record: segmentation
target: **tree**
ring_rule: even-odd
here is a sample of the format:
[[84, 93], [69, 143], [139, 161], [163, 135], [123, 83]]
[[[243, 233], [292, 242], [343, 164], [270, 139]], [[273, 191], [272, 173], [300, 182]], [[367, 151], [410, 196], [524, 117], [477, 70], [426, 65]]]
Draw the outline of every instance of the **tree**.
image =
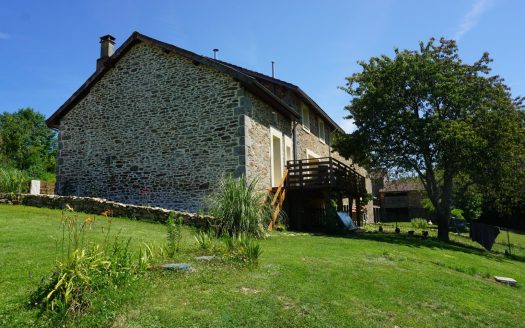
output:
[[0, 164], [4, 166], [10, 166], [27, 172], [33, 177], [39, 177], [45, 173], [54, 173], [55, 168], [57, 143], [56, 138], [56, 133], [47, 127], [44, 116], [30, 108], [23, 108], [14, 113], [4, 113], [0, 115]]
[[471, 66], [460, 59], [455, 41], [442, 39], [438, 43], [433, 38], [427, 43], [421, 42], [418, 51], [395, 49], [394, 59], [385, 55], [371, 58], [368, 62], [359, 62], [363, 70], [347, 78], [347, 85], [343, 89], [352, 96], [351, 102], [346, 108], [350, 113], [347, 118], [355, 120], [356, 132], [335, 138], [335, 147], [344, 157], [352, 157], [355, 162], [370, 168], [384, 168], [402, 175], [419, 177], [436, 212], [438, 223], [438, 239], [448, 240], [448, 224], [451, 213], [455, 178], [466, 175], [469, 182], [493, 191], [509, 175], [510, 169], [525, 159], [525, 135], [521, 107], [523, 98], [512, 99], [509, 89], [498, 76], [489, 76], [491, 60], [487, 52]]

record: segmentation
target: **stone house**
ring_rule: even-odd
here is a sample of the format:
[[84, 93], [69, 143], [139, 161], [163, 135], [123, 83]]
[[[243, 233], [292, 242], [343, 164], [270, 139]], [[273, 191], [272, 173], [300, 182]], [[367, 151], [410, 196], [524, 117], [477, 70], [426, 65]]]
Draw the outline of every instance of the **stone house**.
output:
[[426, 194], [424, 187], [418, 179], [409, 179], [407, 180], [403, 180], [385, 181], [379, 190], [379, 199], [381, 212], [379, 218], [375, 215], [376, 220], [383, 221], [407, 221], [414, 218], [434, 219], [434, 216], [427, 212], [423, 207], [421, 202], [425, 198]]
[[[295, 85], [227, 63], [196, 54], [135, 32], [114, 52], [115, 39], [109, 35], [101, 38], [101, 56], [97, 61], [97, 70], [47, 121], [48, 126], [57, 130], [59, 142], [56, 193], [62, 195], [95, 196], [132, 204], [148, 203], [155, 206], [190, 211], [196, 211], [203, 208], [205, 199], [216, 187], [224, 174], [245, 175], [250, 179], [257, 178], [260, 190], [279, 186], [289, 164], [301, 160], [319, 163], [340, 163], [345, 170], [352, 164], [331, 150], [331, 134], [342, 130], [311, 98]], [[371, 190], [371, 183], [363, 169], [354, 166], [351, 170], [363, 181], [360, 193], [340, 194], [348, 202]], [[313, 178], [302, 175], [325, 166], [318, 164], [307, 171], [301, 171], [301, 177], [311, 182]], [[370, 203], [365, 213], [369, 218], [373, 216]]]

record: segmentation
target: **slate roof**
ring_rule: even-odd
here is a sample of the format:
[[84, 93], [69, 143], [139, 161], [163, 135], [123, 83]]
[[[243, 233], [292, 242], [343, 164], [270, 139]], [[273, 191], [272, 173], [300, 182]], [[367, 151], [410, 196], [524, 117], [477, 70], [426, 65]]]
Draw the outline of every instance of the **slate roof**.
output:
[[261, 80], [280, 86], [284, 87], [291, 91], [302, 100], [316, 111], [335, 128], [340, 132], [344, 134], [344, 131], [323, 109], [298, 86], [288, 82], [274, 78], [264, 74], [223, 61], [217, 60], [216, 61], [233, 68], [239, 71], [257, 79]]
[[424, 187], [419, 179], [411, 179], [409, 180], [403, 180], [385, 181], [384, 187], [380, 189], [380, 192], [398, 192], [419, 191], [423, 191]]
[[166, 51], [175, 53], [192, 60], [197, 63], [206, 65], [214, 68], [231, 76], [240, 82], [244, 87], [274, 108], [290, 118], [300, 118], [299, 113], [265, 87], [253, 77], [234, 68], [233, 65], [227, 65], [218, 61], [194, 53], [167, 43], [162, 42], [139, 33], [140, 32], [134, 32], [115, 52], [105, 63], [103, 67], [90, 76], [87, 80], [59, 109], [46, 120], [48, 127], [55, 128], [59, 128], [60, 119], [76, 105], [84, 96], [88, 94], [92, 86], [103, 77], [105, 73], [113, 67], [135, 44], [143, 42], [159, 47]]
[[144, 42], [158, 46], [167, 51], [176, 53], [185, 57], [206, 65], [210, 66], [230, 75], [241, 82], [248, 90], [260, 97], [272, 106], [287, 116], [295, 118], [301, 117], [298, 112], [261, 84], [259, 81], [263, 81], [284, 87], [291, 91], [298, 97], [315, 110], [321, 116], [326, 120], [338, 131], [344, 133], [343, 129], [312, 99], [302, 90], [297, 86], [291, 83], [284, 81], [226, 62], [209, 58], [152, 38], [134, 31], [131, 36], [127, 39], [107, 61], [103, 67], [95, 72], [58, 110], [47, 119], [47, 125], [52, 128], [58, 128], [60, 119], [84, 97], [89, 91], [93, 84], [100, 80], [104, 74], [116, 64], [120, 58], [136, 44], [140, 42]]

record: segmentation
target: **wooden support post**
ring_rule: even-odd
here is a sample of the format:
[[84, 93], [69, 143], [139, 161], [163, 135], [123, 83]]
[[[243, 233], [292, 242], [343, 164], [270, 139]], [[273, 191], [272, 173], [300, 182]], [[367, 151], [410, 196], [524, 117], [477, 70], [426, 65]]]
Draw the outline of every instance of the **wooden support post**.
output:
[[343, 198], [342, 193], [339, 192], [338, 194], [337, 203], [337, 210], [339, 211], [343, 211]]
[[357, 225], [360, 227], [362, 225], [361, 218], [362, 214], [361, 213], [361, 208], [360, 204], [359, 197], [356, 197], [355, 202], [356, 200], [356, 207]]

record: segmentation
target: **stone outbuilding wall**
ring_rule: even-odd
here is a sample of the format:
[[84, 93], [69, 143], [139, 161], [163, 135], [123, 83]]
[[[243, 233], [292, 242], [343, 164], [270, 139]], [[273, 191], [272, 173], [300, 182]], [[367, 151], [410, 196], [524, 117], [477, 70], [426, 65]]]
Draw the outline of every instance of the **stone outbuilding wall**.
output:
[[203, 65], [195, 65], [191, 60], [145, 44], [137, 44], [91, 88], [90, 92], [60, 122], [57, 190], [60, 195], [95, 196], [131, 204], [151, 203], [166, 208], [196, 211], [202, 206], [203, 200], [216, 186], [222, 176], [229, 173], [239, 175], [245, 173], [243, 146], [244, 129], [240, 129], [240, 98], [244, 93], [239, 83], [229, 76]]

